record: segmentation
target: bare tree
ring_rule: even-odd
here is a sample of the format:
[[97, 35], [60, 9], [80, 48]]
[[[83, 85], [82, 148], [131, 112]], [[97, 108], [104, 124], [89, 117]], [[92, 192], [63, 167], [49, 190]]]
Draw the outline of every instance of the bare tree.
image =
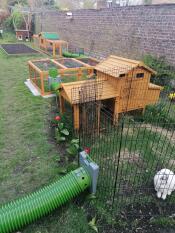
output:
[[24, 10], [24, 1], [22, 1], [18, 0], [16, 5], [15, 6], [14, 10], [13, 8], [12, 19], [13, 25], [15, 30], [17, 30], [22, 29], [18, 27], [21, 27], [24, 23], [25, 25], [25, 30], [29, 31], [28, 32], [28, 39], [30, 36], [31, 26], [32, 18], [32, 14], [30, 10], [30, 7], [28, 10]]

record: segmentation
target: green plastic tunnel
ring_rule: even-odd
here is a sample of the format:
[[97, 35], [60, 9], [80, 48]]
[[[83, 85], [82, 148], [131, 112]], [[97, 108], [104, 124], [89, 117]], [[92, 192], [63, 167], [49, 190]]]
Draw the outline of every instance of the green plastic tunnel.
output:
[[5, 205], [0, 208], [0, 233], [9, 233], [18, 230], [28, 224], [33, 222], [41, 217], [46, 215], [73, 198], [78, 195], [91, 185], [91, 179], [88, 173], [84, 168], [81, 167], [71, 172], [62, 178], [51, 185], [47, 186], [40, 190], [21, 199], [15, 201]]

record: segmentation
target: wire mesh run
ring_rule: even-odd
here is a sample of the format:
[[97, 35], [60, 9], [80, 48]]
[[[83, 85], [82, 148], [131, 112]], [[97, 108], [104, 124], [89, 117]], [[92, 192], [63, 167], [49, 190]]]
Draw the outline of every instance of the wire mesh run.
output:
[[103, 81], [98, 81], [94, 79], [95, 80], [90, 80], [86, 81], [81, 84], [76, 86], [71, 89], [71, 96], [72, 104], [80, 104], [88, 102], [92, 102], [97, 100], [101, 98], [102, 93], [103, 89]]
[[[175, 103], [173, 99], [169, 98], [170, 91], [166, 89], [161, 90], [161, 95], [157, 84], [149, 83], [144, 84], [134, 74], [130, 77], [126, 77], [125, 83], [120, 86], [120, 98], [116, 97], [105, 99], [92, 98], [85, 102], [83, 98], [79, 102], [79, 106], [80, 112], [79, 116], [80, 128], [79, 133], [80, 143], [82, 147], [91, 147], [91, 156], [100, 167], [100, 174], [99, 179], [96, 205], [116, 216], [127, 215], [131, 215], [135, 216], [140, 214], [140, 212], [148, 208], [147, 214], [151, 216], [160, 214], [171, 215], [175, 210], [175, 193], [172, 188], [173, 182], [175, 183], [175, 174], [170, 172], [175, 170]], [[106, 74], [103, 77], [103, 85], [101, 97], [103, 96], [106, 80], [109, 80]], [[91, 88], [86, 96], [91, 95]], [[157, 181], [153, 180], [157, 173]], [[159, 181], [159, 186], [157, 190], [155, 189]], [[158, 191], [161, 187], [161, 196]], [[164, 198], [163, 193], [166, 193], [166, 197]], [[114, 109], [118, 109], [117, 114]], [[166, 199], [164, 203], [161, 199]]]

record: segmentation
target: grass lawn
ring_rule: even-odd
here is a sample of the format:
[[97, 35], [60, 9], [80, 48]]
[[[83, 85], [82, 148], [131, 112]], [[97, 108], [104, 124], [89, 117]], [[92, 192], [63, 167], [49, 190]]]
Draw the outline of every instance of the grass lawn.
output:
[[[0, 203], [2, 204], [21, 197], [42, 187], [59, 178], [59, 170], [64, 164], [60, 164], [55, 160], [59, 159], [60, 155], [57, 148], [54, 143], [49, 140], [49, 122], [52, 106], [53, 108], [53, 99], [44, 99], [40, 97], [34, 97], [29, 91], [24, 84], [24, 82], [28, 76], [27, 60], [44, 56], [42, 55], [8, 57], [1, 52], [0, 55], [0, 195]], [[25, 228], [20, 232], [27, 233], [73, 233], [92, 232], [88, 225], [85, 210], [73, 202], [71, 202], [56, 211], [52, 214]], [[0, 43], [9, 42], [13, 42], [13, 38], [10, 37], [5, 40], [0, 40]]]
[[[161, 208], [160, 200], [156, 198], [152, 179], [158, 167], [163, 165], [170, 166], [169, 161], [174, 159], [175, 155], [174, 145], [170, 136], [165, 129], [160, 128], [158, 131], [153, 125], [150, 130], [149, 124], [140, 127], [138, 122], [134, 121], [129, 128], [126, 121], [125, 127], [122, 133], [122, 143], [120, 143], [121, 135], [121, 126], [116, 132], [112, 130], [109, 134], [103, 134], [91, 144], [91, 137], [87, 138], [86, 146], [91, 146], [91, 155], [100, 166], [100, 175], [98, 185], [97, 199], [92, 199], [89, 206], [88, 195], [85, 202], [83, 194], [75, 200], [60, 208], [51, 214], [28, 226], [20, 232], [27, 233], [93, 233], [94, 231], [89, 227], [88, 223], [93, 217], [97, 216], [97, 225], [100, 233], [131, 232], [138, 232], [136, 228], [141, 228], [142, 233], [160, 233], [159, 228], [166, 224], [166, 228], [174, 226], [174, 220], [167, 218], [155, 218], [149, 217], [143, 220], [141, 216], [138, 223], [135, 218], [118, 219], [112, 219], [106, 207], [107, 202], [112, 200], [111, 197], [115, 181], [116, 167], [118, 163], [118, 155], [119, 147], [121, 150], [120, 167], [118, 171], [121, 187], [116, 186], [117, 190], [120, 195], [114, 200], [115, 212], [121, 208], [128, 214], [127, 203], [130, 208], [132, 202], [131, 197], [133, 192], [137, 196], [136, 190], [140, 185], [152, 188], [148, 196], [145, 192], [142, 196], [138, 195], [138, 199], [133, 200], [133, 204], [149, 204]], [[42, 54], [29, 56], [7, 56], [0, 51], [0, 195], [0, 205], [24, 196], [48, 184], [61, 177], [61, 171], [68, 169], [75, 164], [68, 162], [63, 155], [62, 147], [57, 146], [50, 134], [50, 122], [56, 109], [55, 99], [44, 99], [41, 97], [34, 97], [23, 83], [28, 77], [28, 72], [27, 61], [33, 59], [47, 56]], [[14, 37], [7, 34], [5, 40], [0, 39], [0, 43], [9, 42], [15, 42]], [[175, 200], [175, 192], [168, 200], [170, 205], [174, 206]], [[101, 230], [106, 223], [109, 226], [108, 230]], [[147, 226], [152, 225], [154, 229], [147, 230]], [[131, 208], [131, 213], [138, 211]], [[146, 210], [143, 214], [144, 218], [144, 214], [150, 214]], [[130, 156], [130, 162], [128, 162], [128, 156]], [[115, 225], [112, 230], [111, 224]], [[137, 177], [133, 175], [137, 173]]]

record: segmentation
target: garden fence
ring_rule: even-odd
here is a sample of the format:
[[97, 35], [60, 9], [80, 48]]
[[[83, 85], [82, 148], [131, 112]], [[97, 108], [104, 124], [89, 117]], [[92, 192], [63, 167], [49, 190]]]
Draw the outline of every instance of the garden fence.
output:
[[[97, 98], [103, 91], [104, 80], [97, 80], [95, 89], [95, 80], [92, 88], [83, 87], [86, 91], [86, 96], [92, 96], [90, 92], [94, 93], [93, 98], [86, 101], [83, 100], [83, 95], [79, 95], [80, 100], [79, 102], [80, 108], [79, 121], [80, 125], [79, 134], [80, 143], [81, 147], [91, 147], [91, 156], [100, 167], [100, 172], [98, 184], [97, 199], [98, 206], [111, 212], [116, 215], [140, 215], [143, 210], [150, 216], [157, 214], [173, 214], [175, 210], [175, 192], [164, 201], [156, 197], [156, 193], [154, 186], [153, 178], [158, 171], [165, 168], [175, 171], [175, 103], [169, 94], [174, 90], [165, 88], [162, 92], [158, 102], [147, 106], [145, 110], [139, 109], [132, 111], [120, 113], [118, 122], [114, 124], [114, 118], [113, 113], [106, 102]], [[133, 85], [129, 85], [130, 90], [127, 103], [129, 103], [131, 95], [134, 93], [132, 89]], [[146, 93], [145, 87], [139, 86], [139, 93]], [[135, 98], [139, 101], [146, 97], [143, 95], [136, 95]], [[71, 93], [81, 93], [80, 89], [74, 90]]]

